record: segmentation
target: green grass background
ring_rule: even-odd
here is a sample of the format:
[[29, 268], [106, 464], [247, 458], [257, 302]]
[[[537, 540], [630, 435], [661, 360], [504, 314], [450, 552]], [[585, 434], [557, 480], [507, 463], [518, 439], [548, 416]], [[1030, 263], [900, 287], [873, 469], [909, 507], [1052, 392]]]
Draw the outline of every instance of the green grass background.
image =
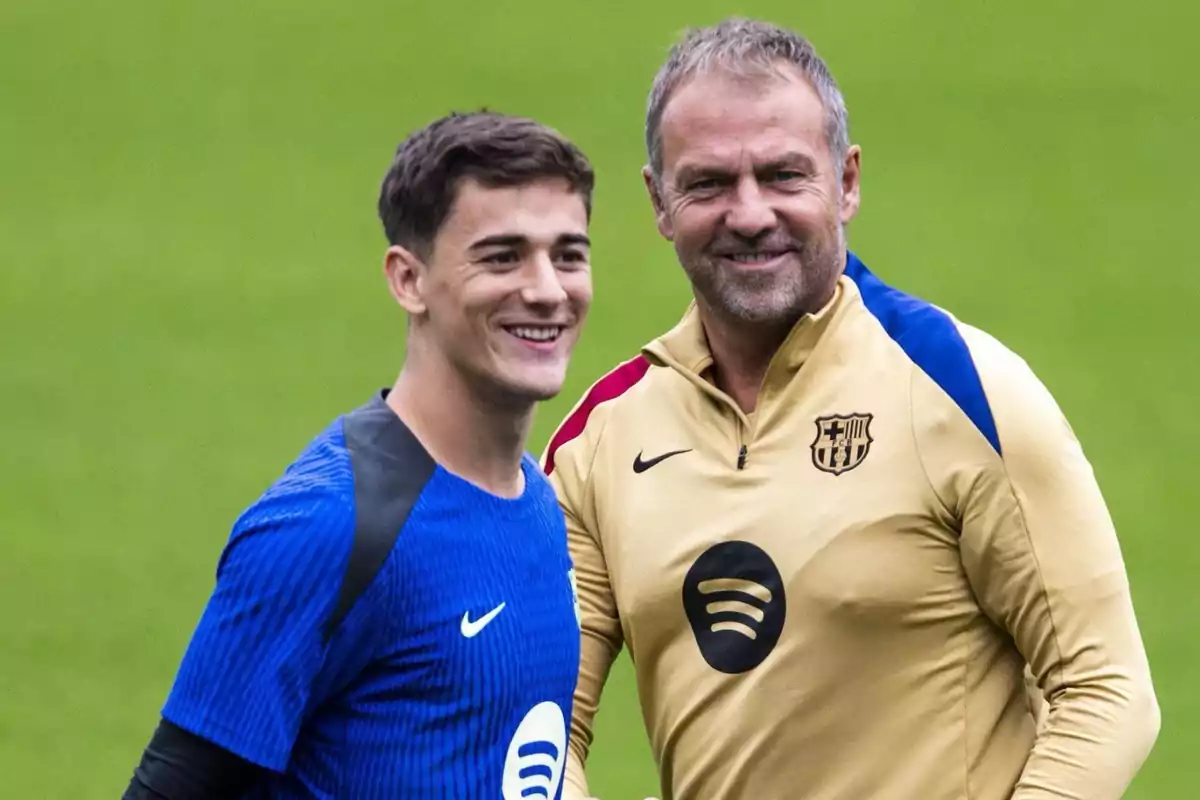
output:
[[[383, 240], [373, 212], [377, 184], [400, 137], [443, 111], [484, 106], [540, 117], [579, 141], [600, 173], [593, 233], [596, 304], [564, 394], [539, 413], [535, 451], [586, 384], [678, 318], [688, 292], [669, 246], [657, 239], [639, 178], [643, 100], [653, 73], [678, 29], [735, 13], [767, 17], [807, 32], [830, 62], [849, 101], [853, 138], [864, 146], [863, 212], [851, 230], [851, 244], [881, 276], [994, 333], [1026, 357], [1060, 399], [1095, 464], [1121, 533], [1165, 717], [1159, 744], [1128, 798], [1189, 798], [1200, 739], [1197, 456], [1200, 343], [1194, 331], [1200, 288], [1192, 236], [1200, 208], [1200, 71], [1195, 68], [1196, 5], [1179, 2], [912, 0], [522, 2], [232, 2], [3, 0], [0, 12], [0, 794], [69, 799], [118, 797], [147, 737], [204, 600], [231, 521], [329, 419], [392, 380], [403, 355], [403, 320], [380, 279]], [[627, 663], [623, 660], [606, 693], [591, 770], [593, 788], [607, 800], [642, 797], [657, 790]]]

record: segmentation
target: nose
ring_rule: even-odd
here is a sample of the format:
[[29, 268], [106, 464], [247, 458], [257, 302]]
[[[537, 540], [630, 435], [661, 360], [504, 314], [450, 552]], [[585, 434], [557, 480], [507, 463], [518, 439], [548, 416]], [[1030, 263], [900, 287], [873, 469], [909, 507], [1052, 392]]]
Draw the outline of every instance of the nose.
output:
[[776, 214], [769, 201], [763, 194], [757, 180], [748, 176], [740, 180], [732, 200], [732, 205], [725, 215], [725, 225], [732, 231], [746, 238], [754, 238], [778, 225]]
[[532, 306], [558, 306], [567, 300], [567, 294], [561, 282], [559, 274], [549, 254], [540, 252], [529, 264], [528, 275], [521, 292], [522, 298], [525, 303]]

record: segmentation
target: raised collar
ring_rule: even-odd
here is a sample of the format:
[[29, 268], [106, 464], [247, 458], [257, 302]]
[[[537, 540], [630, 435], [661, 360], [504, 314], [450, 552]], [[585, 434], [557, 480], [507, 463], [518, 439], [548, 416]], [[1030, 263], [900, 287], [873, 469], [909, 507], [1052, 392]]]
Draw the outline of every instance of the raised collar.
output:
[[[857, 288], [849, 277], [844, 275], [839, 278], [832, 299], [817, 312], [803, 316], [793, 327], [772, 359], [767, 374], [767, 382], [787, 381], [803, 366], [833, 320], [841, 316], [841, 311], [858, 297]], [[651, 360], [670, 366], [701, 379], [706, 379], [713, 359], [694, 299], [678, 323], [668, 331], [643, 347], [642, 351]]]

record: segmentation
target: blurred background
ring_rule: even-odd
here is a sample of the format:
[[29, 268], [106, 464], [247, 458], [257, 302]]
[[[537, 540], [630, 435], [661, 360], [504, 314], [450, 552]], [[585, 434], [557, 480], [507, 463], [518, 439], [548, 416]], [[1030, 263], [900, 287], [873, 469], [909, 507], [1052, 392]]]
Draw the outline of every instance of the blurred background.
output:
[[[1026, 358], [1059, 399], [1094, 463], [1119, 528], [1165, 718], [1159, 743], [1128, 798], [1189, 798], [1200, 739], [1197, 456], [1200, 347], [1193, 332], [1200, 280], [1186, 233], [1200, 215], [1200, 78], [1193, 35], [1200, 15], [1192, 2], [914, 0], [486, 2], [212, 0], [208, 2], [0, 0], [0, 780], [4, 797], [117, 798], [153, 728], [179, 659], [213, 583], [216, 560], [233, 520], [329, 420], [393, 380], [403, 353], [403, 317], [386, 292], [379, 269], [385, 243], [374, 210], [377, 187], [398, 140], [437, 115], [484, 106], [538, 117], [575, 139], [595, 162], [599, 178], [593, 231], [596, 302], [564, 394], [541, 410], [531, 449], [540, 453], [552, 428], [593, 380], [678, 319], [689, 293], [669, 246], [657, 237], [640, 179], [644, 98], [654, 73], [680, 29], [736, 14], [768, 18], [806, 33], [829, 62], [849, 102], [852, 138], [864, 147], [863, 211], [850, 230], [851, 245], [881, 277], [996, 335]], [[607, 689], [590, 770], [594, 791], [607, 800], [639, 799], [658, 790], [628, 665], [623, 658]]]

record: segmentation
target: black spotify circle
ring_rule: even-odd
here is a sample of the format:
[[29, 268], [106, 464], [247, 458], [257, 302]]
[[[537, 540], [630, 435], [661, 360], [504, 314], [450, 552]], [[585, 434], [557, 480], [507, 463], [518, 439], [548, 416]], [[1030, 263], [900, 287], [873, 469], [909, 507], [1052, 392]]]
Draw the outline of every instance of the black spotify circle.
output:
[[742, 541], [730, 541], [715, 545], [701, 555], [686, 574], [682, 591], [684, 608], [701, 654], [712, 668], [727, 674], [736, 674], [750, 671], [761, 664], [777, 645], [785, 621], [786, 603], [783, 582], [777, 568], [765, 551], [755, 545]]

